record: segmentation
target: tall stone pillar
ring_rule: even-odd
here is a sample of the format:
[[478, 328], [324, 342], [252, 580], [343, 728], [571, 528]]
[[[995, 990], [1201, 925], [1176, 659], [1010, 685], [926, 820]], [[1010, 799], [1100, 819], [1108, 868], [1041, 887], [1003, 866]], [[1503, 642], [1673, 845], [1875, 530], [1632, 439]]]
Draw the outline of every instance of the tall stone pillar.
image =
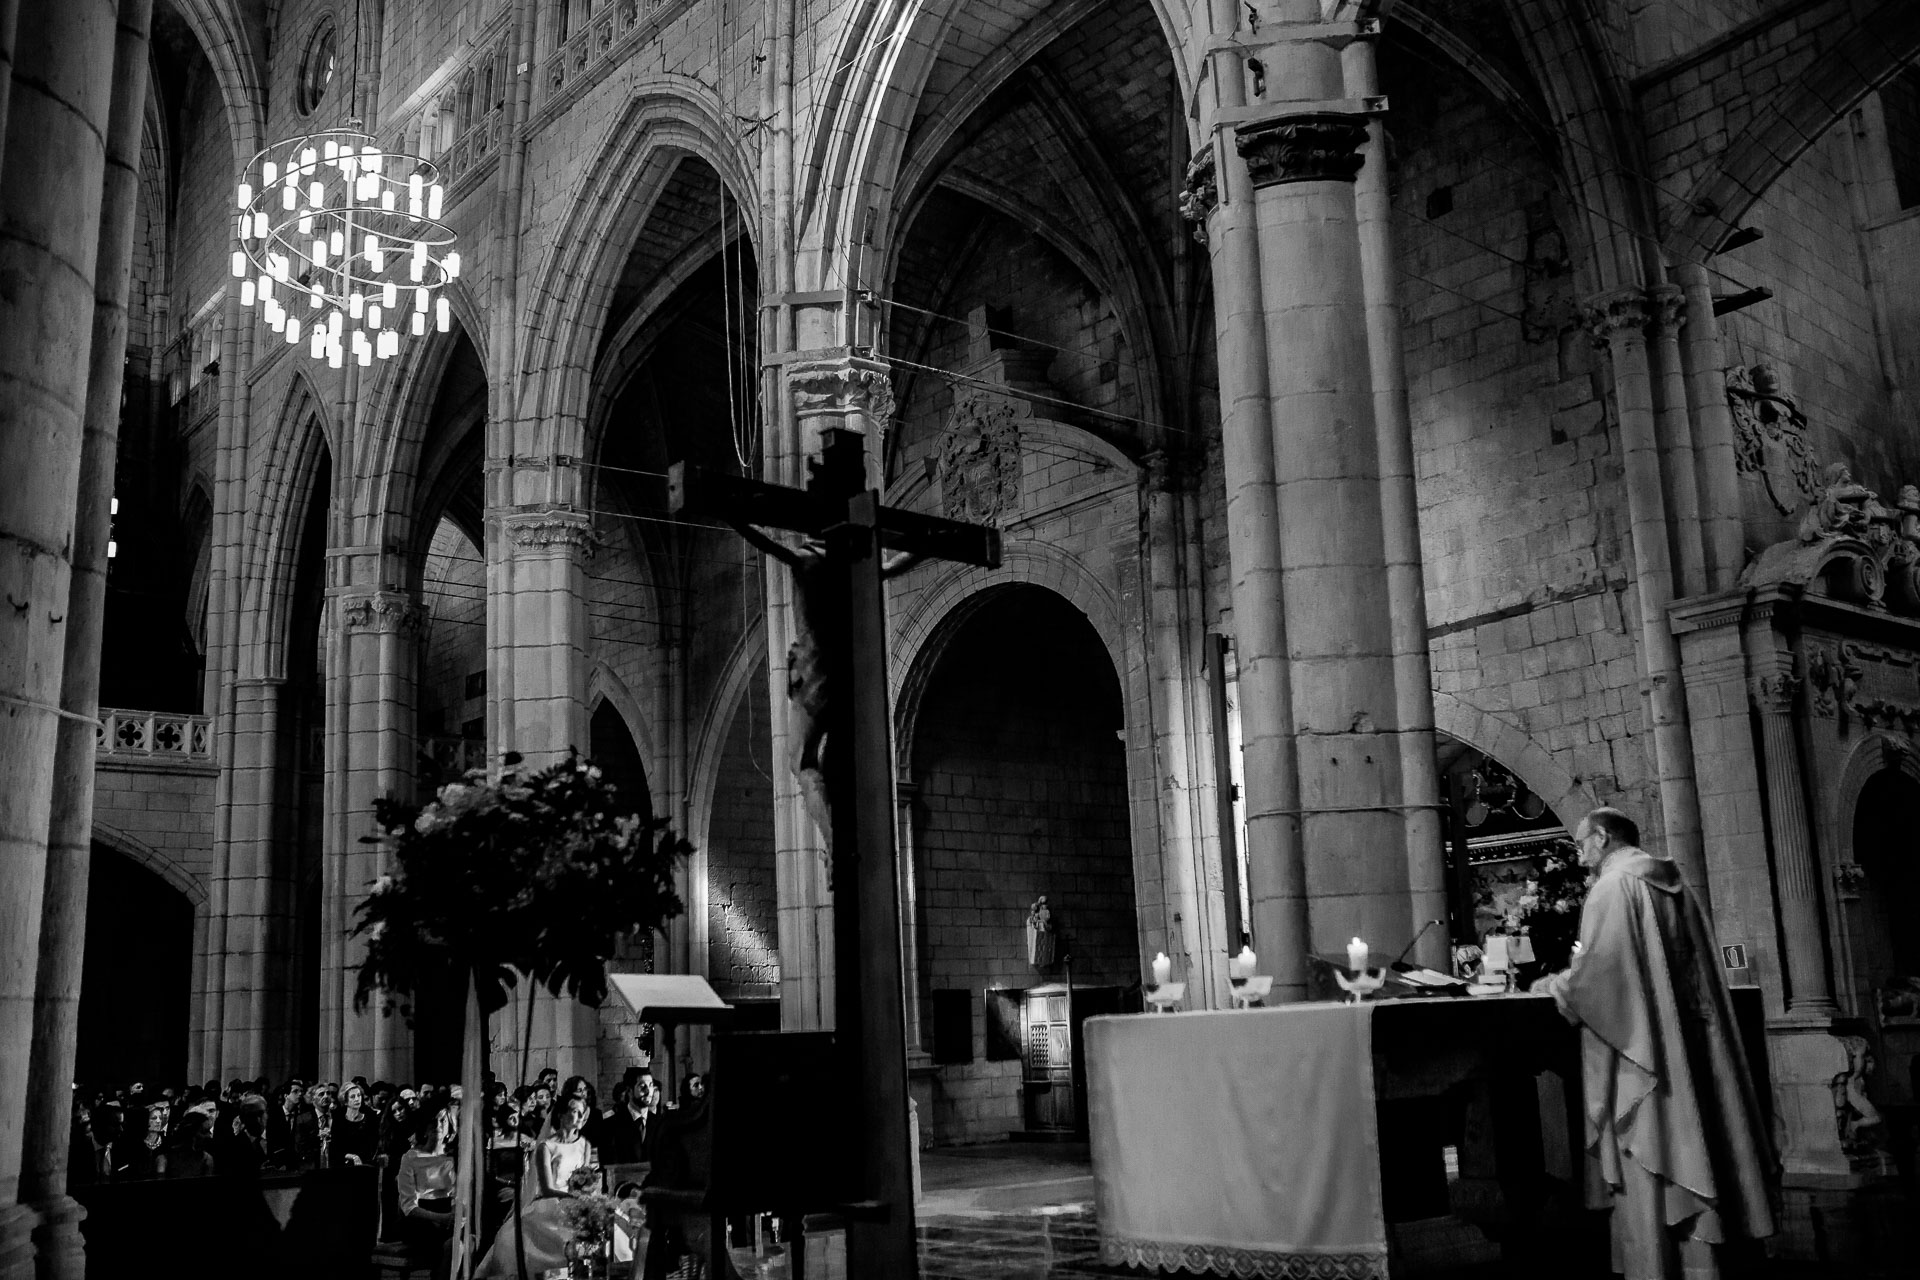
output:
[[1750, 691], [1761, 729], [1765, 790], [1772, 837], [1774, 872], [1786, 981], [1785, 1005], [1789, 1018], [1826, 1025], [1838, 1014], [1826, 952], [1826, 930], [1802, 770], [1802, 758], [1795, 726], [1795, 709], [1801, 682], [1793, 667], [1792, 653], [1782, 650], [1754, 659]]
[[95, 309], [95, 279], [117, 15], [113, 0], [77, 0], [70, 4], [33, 4], [19, 15], [13, 48], [15, 64], [35, 68], [33, 77], [11, 80], [0, 196], [0, 279], [17, 282], [0, 296], [0, 483], [0, 772], [0, 980], [0, 1107], [0, 1276], [27, 1273], [33, 1266], [29, 1236], [35, 1214], [18, 1203], [32, 1033], [55, 758], [66, 645], [76, 496]]
[[1637, 290], [1620, 290], [1589, 301], [1585, 320], [1597, 343], [1609, 352], [1622, 452], [1641, 639], [1639, 651], [1655, 775], [1658, 786], [1665, 853], [1674, 858], [1702, 903], [1710, 907], [1710, 883], [1704, 859], [1696, 781], [1681, 678], [1679, 646], [1666, 612], [1676, 594], [1647, 336], [1655, 311], [1647, 295]]
[[1292, 687], [1280, 578], [1280, 543], [1268, 374], [1266, 317], [1262, 308], [1259, 235], [1248, 168], [1225, 121], [1245, 109], [1245, 56], [1232, 45], [1240, 10], [1228, 0], [1214, 0], [1210, 8], [1211, 70], [1202, 89], [1203, 143], [1189, 167], [1182, 205], [1186, 217], [1201, 224], [1211, 260], [1233, 611], [1231, 625], [1237, 667], [1244, 775], [1250, 933], [1281, 998], [1298, 998], [1306, 991], [1306, 953], [1311, 949], [1293, 728]]
[[92, 836], [96, 742], [92, 720], [97, 716], [110, 522], [127, 330], [126, 306], [137, 193], [139, 147], [146, 100], [151, 0], [122, 0], [115, 41], [113, 95], [108, 122], [87, 390], [72, 552], [57, 743], [31, 1045], [20, 1198], [41, 1217], [35, 1242], [41, 1280], [84, 1280], [85, 1265], [78, 1225], [84, 1211], [65, 1191]]
[[1649, 349], [1661, 465], [1671, 532], [1675, 597], [1691, 596], [1708, 589], [1695, 446], [1681, 342], [1682, 328], [1689, 316], [1680, 286], [1664, 283], [1648, 291]]
[[[323, 936], [320, 1052], [321, 1074], [328, 1079], [411, 1077], [410, 1040], [404, 1022], [371, 1004], [363, 1014], [353, 1011], [353, 995], [363, 944], [350, 938], [354, 908], [386, 866], [387, 852], [379, 845], [360, 842], [374, 831], [374, 800], [389, 795], [409, 798], [414, 781], [415, 733], [415, 669], [422, 610], [409, 595], [391, 588], [350, 585], [332, 590], [327, 663], [327, 846], [323, 856], [322, 913]], [[268, 904], [265, 883], [256, 884], [254, 905], [263, 915]]]
[[[593, 545], [592, 519], [570, 501], [579, 492], [577, 472], [556, 462], [543, 471], [519, 477], [535, 491], [515, 495], [526, 500], [493, 514], [500, 549], [490, 568], [489, 680], [492, 693], [488, 728], [490, 763], [497, 764], [503, 751], [518, 751], [533, 770], [557, 762], [573, 749], [586, 754], [590, 746], [586, 699], [589, 630], [586, 609], [586, 562]], [[599, 1015], [578, 1002], [543, 994], [534, 997], [522, 983], [500, 1015], [494, 1037], [504, 1053], [525, 1053], [533, 1071], [549, 1065], [565, 1075], [597, 1073]], [[534, 1001], [532, 1031], [528, 1036], [528, 1000]]]
[[[1416, 929], [1422, 931], [1412, 958], [1441, 971], [1449, 971], [1448, 905], [1426, 605], [1410, 409], [1403, 340], [1404, 316], [1398, 296], [1385, 120], [1375, 115], [1369, 122], [1364, 164], [1354, 179], [1378, 444], [1400, 763], [1406, 811], [1407, 872]], [[1365, 98], [1379, 92], [1374, 41], [1360, 38], [1343, 51], [1349, 95]]]

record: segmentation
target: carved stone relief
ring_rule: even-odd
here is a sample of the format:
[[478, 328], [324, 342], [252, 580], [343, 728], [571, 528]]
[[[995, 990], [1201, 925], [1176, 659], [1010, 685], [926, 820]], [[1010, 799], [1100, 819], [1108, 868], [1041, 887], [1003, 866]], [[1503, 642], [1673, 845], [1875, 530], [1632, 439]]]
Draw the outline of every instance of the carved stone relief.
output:
[[1792, 515], [1802, 502], [1817, 496], [1816, 465], [1806, 439], [1807, 420], [1792, 400], [1782, 394], [1778, 375], [1764, 364], [1750, 367], [1734, 366], [1727, 375], [1726, 394], [1735, 422], [1736, 466], [1741, 471], [1760, 475], [1772, 502], [1782, 515]]
[[939, 488], [943, 514], [949, 518], [975, 523], [999, 525], [1018, 502], [1021, 471], [1019, 420], [1023, 408], [1007, 397], [978, 389], [961, 392], [938, 443], [934, 475]]

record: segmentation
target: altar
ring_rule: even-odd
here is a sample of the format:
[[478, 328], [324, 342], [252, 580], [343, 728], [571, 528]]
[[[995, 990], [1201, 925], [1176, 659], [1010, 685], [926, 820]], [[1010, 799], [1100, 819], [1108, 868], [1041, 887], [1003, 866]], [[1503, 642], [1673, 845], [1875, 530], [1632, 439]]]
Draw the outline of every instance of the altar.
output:
[[1581, 1208], [1581, 1109], [1578, 1034], [1546, 996], [1516, 995], [1293, 1005], [1264, 1009], [1108, 1017], [1088, 1019], [1085, 1032], [1096, 1206], [1103, 1262], [1197, 1273], [1374, 1280], [1490, 1263], [1552, 1258], [1556, 1275], [1607, 1274], [1604, 1219]]

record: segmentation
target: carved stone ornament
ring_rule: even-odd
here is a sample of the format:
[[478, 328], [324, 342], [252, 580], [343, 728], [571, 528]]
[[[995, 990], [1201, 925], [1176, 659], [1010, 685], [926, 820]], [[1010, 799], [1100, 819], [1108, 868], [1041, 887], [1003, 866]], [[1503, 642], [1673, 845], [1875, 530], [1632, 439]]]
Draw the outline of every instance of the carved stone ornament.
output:
[[888, 368], [884, 363], [853, 357], [847, 359], [798, 362], [788, 368], [788, 384], [796, 414], [803, 416], [825, 413], [860, 415], [883, 433], [893, 417], [894, 400]]
[[1218, 203], [1219, 195], [1214, 149], [1209, 145], [1203, 148], [1191, 158], [1186, 169], [1184, 186], [1181, 191], [1179, 205], [1182, 217], [1193, 225], [1192, 234], [1195, 241], [1203, 245], [1208, 243], [1207, 219]]
[[1580, 309], [1581, 319], [1595, 345], [1605, 347], [1618, 334], [1644, 334], [1653, 318], [1648, 295], [1638, 290], [1619, 290], [1589, 299]]
[[1799, 684], [1799, 678], [1790, 671], [1781, 670], [1752, 677], [1751, 686], [1751, 695], [1756, 705], [1765, 711], [1786, 712], [1790, 710]]
[[1772, 502], [1781, 515], [1790, 515], [1804, 502], [1817, 496], [1816, 464], [1806, 440], [1807, 420], [1791, 399], [1782, 395], [1778, 375], [1765, 364], [1748, 367], [1734, 366], [1727, 374], [1726, 393], [1735, 424], [1736, 465], [1739, 471], [1760, 475]]
[[1666, 284], [1655, 287], [1648, 293], [1648, 302], [1650, 327], [1657, 332], [1678, 333], [1685, 324], [1685, 293], [1678, 285]]
[[590, 558], [597, 542], [589, 517], [579, 512], [557, 510], [509, 516], [504, 523], [508, 539], [517, 548], [577, 547]]
[[1235, 146], [1246, 160], [1252, 184], [1259, 188], [1288, 183], [1315, 181], [1352, 181], [1365, 162], [1360, 150], [1367, 140], [1367, 123], [1363, 117], [1329, 113], [1311, 113], [1244, 125], [1235, 131]]
[[942, 513], [949, 518], [973, 523], [998, 525], [1018, 503], [1021, 474], [1020, 420], [1025, 407], [1009, 397], [984, 389], [970, 389], [959, 394], [937, 446], [934, 475], [939, 488]]
[[1854, 480], [1844, 463], [1828, 466], [1805, 508], [1795, 536], [1764, 549], [1742, 573], [1742, 584], [1751, 587], [1781, 584], [1802, 588], [1810, 595], [1828, 597], [1910, 618], [1920, 618], [1920, 492], [1904, 486], [1894, 509], [1883, 505], [1875, 492]]
[[1877, 1064], [1871, 1043], [1864, 1036], [1844, 1035], [1836, 1037], [1845, 1046], [1848, 1067], [1830, 1080], [1839, 1144], [1852, 1171], [1859, 1174], [1882, 1175], [1891, 1172], [1894, 1163], [1885, 1148], [1885, 1121], [1868, 1095], [1868, 1082], [1875, 1072]]
[[1812, 646], [1807, 649], [1805, 664], [1810, 695], [1809, 705], [1815, 715], [1830, 719], [1836, 714], [1838, 693], [1842, 676], [1837, 653], [1823, 646]]
[[341, 598], [341, 615], [343, 628], [347, 631], [396, 632], [411, 634], [418, 631], [424, 623], [426, 610], [398, 592], [374, 591]]
[[1867, 883], [1868, 877], [1865, 867], [1855, 862], [1844, 862], [1835, 866], [1833, 872], [1836, 888], [1841, 897], [1850, 900], [1857, 900]]

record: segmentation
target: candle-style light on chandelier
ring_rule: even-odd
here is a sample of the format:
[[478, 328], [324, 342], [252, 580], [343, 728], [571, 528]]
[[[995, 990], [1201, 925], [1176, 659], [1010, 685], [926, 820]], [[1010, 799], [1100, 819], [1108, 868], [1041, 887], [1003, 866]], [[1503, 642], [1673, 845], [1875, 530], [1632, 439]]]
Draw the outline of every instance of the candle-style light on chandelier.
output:
[[260, 307], [270, 330], [337, 369], [350, 357], [360, 368], [398, 354], [401, 332], [424, 336], [429, 325], [444, 334], [452, 321], [444, 287], [461, 273], [454, 232], [440, 221], [445, 193], [435, 166], [421, 157], [383, 151], [372, 136], [338, 128], [276, 142], [254, 157], [237, 188], [237, 243], [231, 265], [243, 305]]

